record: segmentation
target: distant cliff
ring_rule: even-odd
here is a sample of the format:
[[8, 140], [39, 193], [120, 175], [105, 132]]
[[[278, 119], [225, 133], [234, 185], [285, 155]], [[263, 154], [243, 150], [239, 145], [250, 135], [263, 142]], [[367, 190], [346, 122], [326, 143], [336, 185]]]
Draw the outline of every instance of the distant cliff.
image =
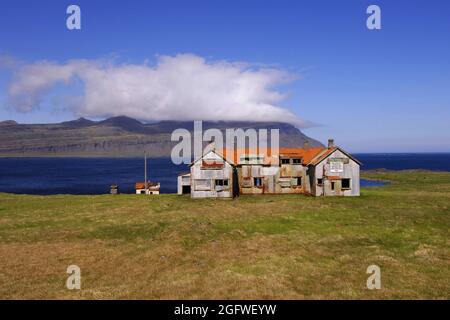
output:
[[[101, 121], [93, 121], [82, 118], [77, 120], [53, 124], [19, 124], [14, 121], [6, 121], [0, 122], [0, 156], [141, 156], [145, 150], [153, 157], [163, 157], [170, 156], [172, 148], [177, 142], [170, 142], [171, 132], [178, 128], [184, 128], [193, 132], [193, 122], [165, 121], [149, 124], [145, 124], [131, 118], [121, 116], [111, 118]], [[269, 129], [276, 128], [280, 129], [280, 147], [302, 147], [305, 141], [308, 141], [310, 146], [321, 146], [321, 143], [304, 135], [301, 131], [289, 124], [273, 122], [239, 122], [221, 121], [219, 122], [203, 122], [203, 130], [210, 128], [216, 128], [222, 130], [229, 128], [256, 129], [265, 128]]]

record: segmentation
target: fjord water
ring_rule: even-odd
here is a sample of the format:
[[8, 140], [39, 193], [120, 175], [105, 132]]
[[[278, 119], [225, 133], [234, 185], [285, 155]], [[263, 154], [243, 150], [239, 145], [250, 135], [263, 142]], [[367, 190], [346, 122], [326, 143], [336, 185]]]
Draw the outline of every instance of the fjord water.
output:
[[[135, 182], [144, 181], [144, 158], [0, 158], [0, 192], [47, 195], [52, 194], [103, 194], [108, 193], [111, 184], [118, 184], [121, 193], [133, 193]], [[418, 169], [450, 171], [450, 153], [430, 154], [355, 154], [354, 156], [363, 163], [362, 170], [366, 170], [383, 168], [391, 170]], [[148, 176], [150, 180], [161, 182], [161, 193], [175, 193], [177, 188], [177, 175], [189, 170], [187, 165], [174, 165], [169, 158], [154, 158], [148, 160]], [[362, 180], [360, 185], [364, 187], [381, 185], [384, 183]]]
[[[134, 183], [144, 181], [144, 158], [4, 158], [0, 158], [0, 192], [35, 194], [47, 195], [52, 194], [101, 194], [108, 193], [112, 184], [118, 184], [120, 193], [134, 193]], [[169, 158], [147, 159], [148, 177], [151, 181], [157, 181], [161, 183], [161, 193], [176, 193], [178, 174], [189, 170], [186, 165], [175, 166]]]

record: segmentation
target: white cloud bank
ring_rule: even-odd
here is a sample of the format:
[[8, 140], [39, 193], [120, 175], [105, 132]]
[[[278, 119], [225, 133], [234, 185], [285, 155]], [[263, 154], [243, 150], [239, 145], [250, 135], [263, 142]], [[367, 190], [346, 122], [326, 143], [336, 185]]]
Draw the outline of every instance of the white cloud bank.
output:
[[84, 87], [84, 94], [80, 97], [74, 97], [68, 105], [76, 115], [90, 117], [105, 117], [123, 115], [143, 120], [234, 120], [257, 121], [276, 121], [289, 122], [301, 127], [309, 126], [308, 123], [286, 109], [276, 105], [286, 98], [282, 93], [276, 90], [277, 86], [295, 80], [292, 74], [276, 68], [255, 68], [246, 64], [221, 61], [210, 62], [198, 56], [190, 54], [182, 54], [174, 56], [159, 56], [155, 65], [117, 64], [111, 61], [93, 60], [73, 60], [63, 64], [46, 61], [42, 61], [30, 64], [18, 64], [13, 69], [13, 77], [8, 90], [9, 101], [13, 107], [22, 112], [29, 112], [39, 106], [45, 95], [58, 84], [63, 83], [70, 85], [74, 79], [80, 80]]

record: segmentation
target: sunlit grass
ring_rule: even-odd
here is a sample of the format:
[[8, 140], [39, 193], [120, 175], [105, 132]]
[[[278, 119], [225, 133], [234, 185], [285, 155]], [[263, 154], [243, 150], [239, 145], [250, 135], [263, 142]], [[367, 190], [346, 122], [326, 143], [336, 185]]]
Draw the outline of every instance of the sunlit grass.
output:
[[[363, 189], [360, 198], [317, 198], [298, 195], [268, 196], [242, 196], [234, 200], [193, 199], [175, 195], [145, 196], [135, 195], [65, 196], [40, 196], [0, 194], [0, 298], [133, 298], [169, 298], [316, 299], [435, 298], [448, 300], [450, 291], [449, 238], [450, 216], [450, 172], [366, 172], [363, 177], [390, 181], [389, 185]], [[66, 269], [69, 264], [78, 264], [82, 271], [82, 290], [74, 292], [65, 289]], [[382, 289], [371, 291], [366, 288], [366, 268], [371, 264], [380, 265], [382, 272]]]

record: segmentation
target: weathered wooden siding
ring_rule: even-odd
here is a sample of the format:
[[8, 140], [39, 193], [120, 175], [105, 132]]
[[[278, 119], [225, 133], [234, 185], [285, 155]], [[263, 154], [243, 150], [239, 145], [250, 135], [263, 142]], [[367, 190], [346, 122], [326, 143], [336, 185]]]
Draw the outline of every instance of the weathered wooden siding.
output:
[[[310, 188], [308, 182], [306, 172], [306, 168], [301, 165], [284, 164], [280, 166], [243, 165], [238, 167], [238, 176], [240, 192], [242, 194], [273, 194], [296, 193], [303, 193], [310, 192]], [[262, 186], [256, 186], [255, 184], [255, 178], [262, 178]], [[297, 177], [301, 179], [301, 186], [297, 186], [295, 185]]]
[[[339, 150], [336, 150], [328, 157], [309, 169], [312, 171], [312, 194], [316, 196], [360, 196], [360, 167], [358, 163]], [[343, 164], [342, 172], [331, 172], [331, 163], [330, 159], [342, 159], [344, 163]], [[342, 179], [350, 179], [350, 189], [342, 189]], [[323, 179], [323, 184], [321, 186], [317, 184], [318, 179]], [[332, 183], [334, 183], [334, 190], [332, 190]], [[337, 179], [333, 178], [337, 176]]]
[[[191, 198], [209, 198], [213, 197], [222, 198], [231, 198], [233, 195], [232, 189], [233, 183], [233, 166], [227, 162], [224, 162], [221, 157], [213, 152], [209, 152], [208, 154], [204, 155], [203, 159], [195, 162], [191, 167]], [[210, 169], [212, 168], [204, 169], [202, 160], [209, 161], [209, 162], [220, 161], [224, 163], [222, 169]], [[219, 180], [228, 179], [228, 186], [215, 186], [215, 180]]]
[[[230, 163], [222, 159], [219, 155], [212, 151], [191, 165], [190, 181], [185, 177], [179, 177], [178, 185], [179, 193], [182, 194], [182, 187], [188, 183], [191, 187], [190, 191], [193, 198], [217, 197], [232, 198], [234, 190], [240, 194], [289, 194], [296, 193], [311, 194], [317, 196], [358, 196], [360, 192], [360, 165], [337, 147], [336, 149], [323, 150], [329, 155], [318, 163], [313, 160], [314, 165], [305, 166], [293, 158], [288, 161], [290, 162], [269, 166], [260, 155], [244, 156], [236, 168]], [[350, 188], [343, 188], [342, 179], [349, 179]], [[228, 180], [228, 185], [216, 185], [215, 180]], [[322, 185], [318, 185], [318, 179], [322, 179]]]

